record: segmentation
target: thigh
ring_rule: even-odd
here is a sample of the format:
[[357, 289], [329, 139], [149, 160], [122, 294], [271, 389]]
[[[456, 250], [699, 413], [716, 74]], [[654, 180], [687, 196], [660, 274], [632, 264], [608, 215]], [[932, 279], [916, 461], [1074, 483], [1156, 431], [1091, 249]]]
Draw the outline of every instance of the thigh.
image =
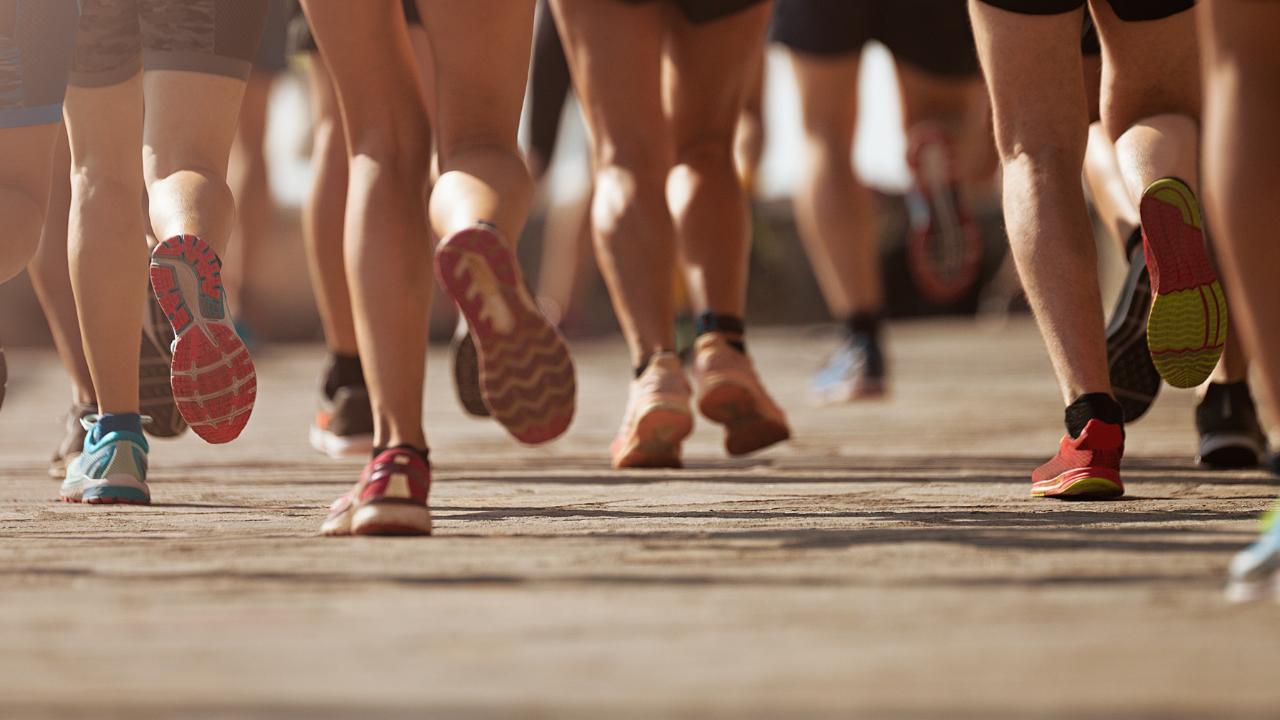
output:
[[761, 3], [710, 23], [694, 24], [679, 15], [672, 20], [664, 72], [665, 102], [672, 126], [673, 137], [678, 149], [709, 138], [731, 142], [738, 118], [752, 78], [752, 56], [761, 53], [773, 3]]
[[435, 59], [436, 76], [437, 132], [442, 168], [451, 154], [461, 147], [477, 143], [501, 145], [518, 152], [517, 136], [527, 80], [534, 22], [535, 0], [420, 0], [423, 18]]
[[[52, 177], [52, 166], [55, 143], [58, 135], [59, 126], [57, 122], [11, 127], [0, 127], [0, 172], [0, 188], [17, 188], [39, 202], [41, 215], [46, 211]], [[0, 217], [0, 223], [9, 219]]]
[[856, 53], [832, 56], [793, 52], [792, 61], [800, 97], [802, 123], [806, 135], [821, 140], [824, 147], [832, 148], [832, 152], [850, 157], [858, 111], [858, 80], [860, 69], [860, 55]]
[[179, 170], [192, 169], [208, 171], [225, 178], [230, 148], [235, 136], [240, 105], [245, 86], [245, 81], [219, 74], [173, 70], [149, 70], [144, 73], [145, 118], [143, 140], [144, 165], [148, 182], [165, 177]]
[[1186, 10], [1162, 18], [1143, 21], [1128, 21], [1119, 17], [1109, 3], [1094, 0], [1091, 6], [1102, 47], [1103, 66], [1100, 113], [1105, 128], [1113, 140], [1142, 118], [1168, 113], [1179, 113], [1198, 119], [1200, 115], [1200, 83], [1197, 35], [1194, 11]]

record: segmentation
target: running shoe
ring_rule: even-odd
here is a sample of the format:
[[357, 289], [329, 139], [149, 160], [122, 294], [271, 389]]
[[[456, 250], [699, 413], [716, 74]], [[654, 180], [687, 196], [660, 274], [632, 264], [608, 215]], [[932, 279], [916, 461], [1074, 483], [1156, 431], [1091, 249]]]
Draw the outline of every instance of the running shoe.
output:
[[175, 334], [163, 310], [156, 299], [149, 282], [149, 292], [144, 308], [139, 366], [139, 397], [140, 413], [152, 417], [152, 422], [144, 426], [144, 431], [153, 437], [168, 438], [179, 436], [189, 427], [177, 407], [170, 378], [172, 362], [172, 351]]
[[1036, 497], [1075, 498], [1085, 499], [1121, 496], [1124, 492], [1119, 470], [1124, 447], [1123, 428], [1093, 418], [1088, 422], [1078, 438], [1072, 439], [1068, 434], [1063, 436], [1058, 453], [1052, 460], [1033, 471], [1031, 496]]
[[504, 242], [490, 226], [482, 224], [454, 233], [440, 242], [435, 255], [436, 272], [443, 288], [453, 299], [465, 317], [476, 346], [483, 401], [490, 414], [520, 442], [539, 445], [564, 434], [574, 416], [576, 387], [574, 367], [567, 346], [558, 331], [541, 313], [525, 285], [517, 260]]
[[100, 425], [101, 415], [88, 415], [80, 421], [87, 433], [82, 452], [67, 466], [66, 477], [60, 491], [60, 499], [67, 502], [81, 502], [93, 504], [150, 504], [150, 495], [146, 480], [149, 446], [138, 425], [138, 432], [117, 429], [106, 433]]
[[681, 443], [693, 430], [693, 416], [690, 406], [692, 390], [685, 376], [679, 356], [674, 352], [663, 352], [653, 356], [648, 366], [640, 376], [631, 382], [629, 398], [620, 431], [609, 448], [614, 469], [631, 468], [682, 468]]
[[1224, 384], [1208, 383], [1204, 397], [1197, 406], [1195, 416], [1200, 439], [1197, 463], [1217, 468], [1243, 468], [1256, 467], [1266, 454], [1267, 445], [1266, 438], [1259, 424], [1255, 406], [1245, 380]]
[[73, 404], [67, 415], [66, 428], [66, 435], [52, 456], [49, 468], [50, 477], [56, 479], [65, 479], [68, 466], [82, 453], [85, 442], [87, 431], [81, 421], [88, 416], [98, 414], [98, 407], [94, 404]]
[[877, 339], [868, 333], [849, 333], [846, 338], [832, 354], [824, 367], [813, 375], [810, 381], [810, 398], [812, 403], [819, 406], [844, 403], [858, 400], [883, 397], [886, 392], [884, 357]]
[[7, 364], [5, 360], [5, 354], [2, 346], [0, 346], [0, 406], [2, 406], [6, 392], [7, 384]]
[[1277, 509], [1263, 515], [1264, 530], [1255, 542], [1235, 555], [1229, 566], [1229, 581], [1225, 592], [1227, 600], [1236, 603], [1267, 599], [1280, 599], [1280, 522], [1276, 521]]
[[256, 373], [248, 352], [236, 331], [227, 308], [220, 277], [221, 261], [204, 241], [192, 235], [180, 235], [162, 242], [152, 251], [150, 273], [153, 290], [176, 335], [172, 355], [171, 381], [173, 393], [180, 414], [198, 436], [211, 443], [225, 443], [236, 438], [248, 422], [256, 397]]
[[1196, 199], [1186, 184], [1175, 178], [1164, 178], [1153, 183], [1145, 190], [1140, 206], [1146, 264], [1150, 270], [1153, 299], [1148, 323], [1147, 340], [1154, 364], [1162, 377], [1176, 388], [1196, 387], [1208, 378], [1222, 353], [1227, 330], [1227, 304], [1205, 249], [1200, 210]]
[[983, 244], [980, 228], [973, 218], [964, 200], [956, 177], [954, 154], [949, 133], [938, 124], [924, 123], [911, 129], [908, 159], [914, 180], [907, 202], [911, 228], [908, 243], [908, 265], [915, 283], [923, 296], [935, 304], [945, 306], [957, 301], [970, 291], [977, 279], [981, 264]]
[[478, 417], [489, 417], [490, 413], [484, 402], [480, 381], [479, 359], [474, 340], [469, 331], [465, 317], [460, 317], [450, 347], [450, 357], [453, 370], [454, 387], [459, 403], [468, 414]]
[[693, 372], [694, 382], [697, 389], [699, 411], [709, 419], [726, 427], [725, 448], [731, 456], [744, 455], [788, 439], [790, 431], [784, 414], [764, 389], [749, 357], [729, 344], [722, 332], [710, 332], [699, 336], [695, 342]]
[[366, 467], [359, 480], [349, 492], [335, 501], [320, 529], [321, 535], [430, 535], [432, 530], [431, 514], [427, 502], [430, 486], [430, 468], [418, 452], [405, 448], [392, 448], [379, 453]]
[[1159, 391], [1162, 380], [1147, 346], [1147, 320], [1151, 304], [1151, 288], [1150, 277], [1142, 247], [1137, 246], [1130, 260], [1129, 270], [1106, 332], [1108, 363], [1113, 394], [1121, 406], [1126, 423], [1135, 421], [1147, 412]]
[[367, 386], [339, 386], [331, 399], [321, 390], [320, 397], [320, 408], [317, 412], [310, 431], [310, 442], [314, 448], [334, 458], [368, 454], [373, 449], [374, 431], [371, 403]]

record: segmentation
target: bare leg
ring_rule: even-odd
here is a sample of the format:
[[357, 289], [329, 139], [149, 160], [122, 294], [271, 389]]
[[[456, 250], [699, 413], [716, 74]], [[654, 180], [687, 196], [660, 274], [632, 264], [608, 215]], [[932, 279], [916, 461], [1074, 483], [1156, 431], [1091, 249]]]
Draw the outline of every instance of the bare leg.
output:
[[228, 167], [227, 182], [235, 199], [236, 214], [227, 252], [223, 260], [222, 280], [233, 314], [239, 319], [247, 319], [246, 314], [252, 311], [245, 305], [244, 288], [249, 284], [247, 276], [256, 264], [250, 259], [259, 256], [261, 243], [270, 241], [274, 206], [269, 185], [264, 146], [272, 78], [270, 74], [254, 70], [251, 74], [245, 89]]
[[4, 219], [5, 232], [3, 248], [0, 252], [0, 282], [7, 281], [18, 274], [25, 268], [37, 251], [48, 207], [52, 163], [59, 127], [58, 122], [38, 125], [3, 129], [0, 133], [0, 156], [6, 160], [0, 179], [0, 218]]

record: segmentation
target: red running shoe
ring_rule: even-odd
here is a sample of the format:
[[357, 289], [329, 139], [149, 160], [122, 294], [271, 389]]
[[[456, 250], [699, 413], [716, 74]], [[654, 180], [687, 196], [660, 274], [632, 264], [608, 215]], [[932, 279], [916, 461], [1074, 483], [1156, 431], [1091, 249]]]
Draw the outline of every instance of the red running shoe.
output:
[[435, 262], [439, 282], [464, 314], [477, 350], [483, 403], [492, 415], [520, 442], [537, 445], [554, 439], [566, 431], [575, 413], [576, 385], [574, 366], [566, 344], [556, 328], [543, 316], [526, 288], [517, 260], [496, 232], [483, 223], [443, 238], [436, 251]]
[[911, 226], [907, 247], [908, 267], [920, 293], [937, 306], [946, 306], [958, 301], [970, 291], [978, 278], [984, 247], [980, 229], [970, 213], [957, 179], [954, 153], [949, 133], [940, 124], [925, 122], [912, 127], [909, 138], [908, 161], [914, 180], [913, 188], [907, 197]]
[[174, 399], [182, 417], [196, 434], [210, 443], [224, 443], [237, 438], [249, 419], [256, 397], [256, 373], [248, 352], [234, 327], [226, 304], [220, 277], [221, 262], [211, 248], [201, 239], [192, 235], [179, 235], [162, 242], [151, 252], [150, 275], [154, 292], [176, 335], [170, 373]]
[[1068, 434], [1063, 437], [1058, 454], [1050, 461], [1033, 472], [1032, 497], [1093, 498], [1123, 496], [1124, 490], [1120, 477], [1119, 468], [1124, 448], [1123, 432], [1120, 426], [1094, 419], [1089, 421], [1078, 438], [1072, 440]]
[[321, 535], [431, 535], [432, 522], [427, 500], [430, 487], [430, 468], [418, 453], [405, 448], [392, 448], [382, 452], [367, 465], [359, 480], [349, 492], [335, 501], [320, 529]]

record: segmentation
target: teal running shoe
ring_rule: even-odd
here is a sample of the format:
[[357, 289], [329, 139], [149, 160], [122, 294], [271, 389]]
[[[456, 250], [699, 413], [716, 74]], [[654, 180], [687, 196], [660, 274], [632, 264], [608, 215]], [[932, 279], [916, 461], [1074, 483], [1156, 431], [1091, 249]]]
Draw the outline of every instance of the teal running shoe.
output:
[[82, 453], [67, 466], [66, 478], [61, 487], [60, 499], [67, 502], [81, 502], [93, 504], [150, 504], [150, 493], [145, 480], [147, 471], [149, 446], [141, 431], [142, 418], [136, 414], [102, 415], [87, 415], [80, 421], [87, 432]]
[[1271, 598], [1280, 599], [1280, 521], [1277, 521], [1278, 507], [1263, 516], [1264, 531], [1254, 543], [1235, 555], [1229, 567], [1230, 578], [1226, 591], [1226, 599], [1231, 602], [1246, 602]]

